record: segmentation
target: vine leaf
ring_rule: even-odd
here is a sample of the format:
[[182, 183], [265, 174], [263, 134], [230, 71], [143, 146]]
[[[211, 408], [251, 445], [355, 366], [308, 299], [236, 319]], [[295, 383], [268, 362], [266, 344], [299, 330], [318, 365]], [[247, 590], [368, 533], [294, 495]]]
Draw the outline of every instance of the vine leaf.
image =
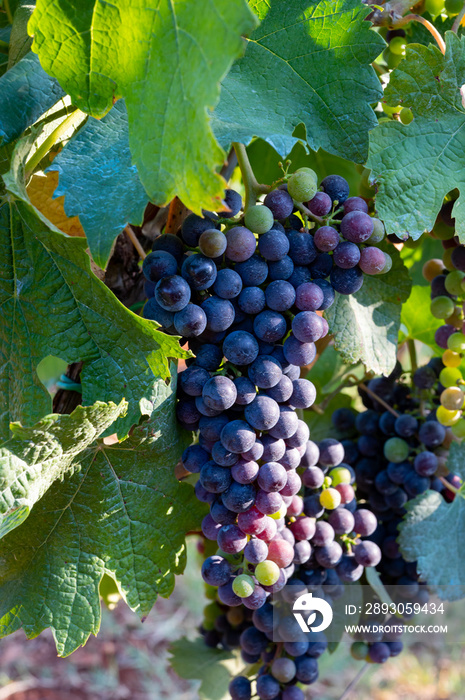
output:
[[30, 639], [48, 627], [52, 629], [59, 655], [69, 655], [99, 629], [101, 611], [98, 586], [106, 571], [113, 576], [126, 603], [143, 618], [149, 613], [158, 595], [169, 596], [174, 586], [174, 575], [182, 573], [186, 557], [185, 534], [197, 527], [206, 507], [196, 501], [191, 485], [176, 481], [174, 467], [190, 437], [177, 426], [174, 414], [175, 387], [163, 385], [156, 407], [149, 421], [134, 430], [132, 436], [122, 443], [110, 446], [98, 442], [82, 450], [79, 456], [80, 469], [60, 482], [56, 482], [33, 508], [27, 520], [0, 541], [0, 635], [5, 636], [21, 628]]
[[64, 0], [59, 3], [39, 0], [29, 23], [29, 31], [34, 37], [33, 50], [38, 53], [44, 70], [57, 79], [79, 108], [95, 117], [103, 117], [119, 97], [125, 97], [128, 113], [131, 152], [142, 182], [150, 198], [158, 204], [166, 204], [177, 194], [186, 206], [200, 213], [201, 208], [220, 209], [225, 181], [214, 171], [224, 161], [224, 153], [217, 143], [211, 130], [208, 111], [217, 104], [221, 80], [243, 48], [241, 35], [252, 30], [257, 21], [244, 0], [198, 0], [194, 3], [177, 0], [138, 1], [129, 3], [125, 0], [104, 3], [97, 0], [82, 0], [76, 13], [74, 0]]
[[345, 362], [352, 364], [362, 360], [368, 372], [372, 371], [378, 374], [388, 375], [394, 368], [396, 363], [397, 344], [401, 315], [401, 304], [409, 298], [411, 283], [407, 269], [400, 258], [399, 254], [390, 247], [389, 253], [393, 259], [392, 271], [384, 275], [372, 276], [365, 275], [362, 288], [354, 295], [343, 295], [336, 293], [335, 303], [325, 312], [331, 331], [334, 335], [334, 344]]
[[411, 45], [407, 47], [406, 57], [392, 74], [390, 83], [385, 92], [385, 100], [393, 105], [401, 104], [412, 109], [415, 119], [407, 126], [395, 121], [380, 125], [370, 135], [370, 154], [367, 165], [372, 170], [371, 179], [378, 184], [377, 207], [379, 216], [384, 222], [388, 232], [403, 235], [407, 232], [413, 239], [418, 239], [423, 232], [431, 230], [446, 194], [457, 187], [461, 193], [452, 210], [456, 220], [456, 231], [461, 241], [465, 242], [465, 206], [463, 195], [465, 191], [464, 161], [465, 137], [465, 109], [462, 103], [460, 89], [465, 82], [465, 37], [459, 38], [452, 32], [446, 32], [446, 52], [444, 57], [436, 46]]
[[430, 309], [431, 303], [430, 288], [425, 286], [413, 285], [411, 293], [406, 303], [402, 305], [401, 316], [401, 327], [399, 337], [399, 343], [412, 339], [416, 339], [431, 347], [436, 353], [438, 349], [435, 340], [435, 332], [443, 323], [443, 321], [432, 316]]
[[56, 80], [48, 75], [41, 66], [38, 58], [35, 54], [29, 53], [0, 78], [0, 93], [2, 97], [0, 104], [0, 145], [9, 143], [19, 137], [25, 129], [35, 122], [38, 118], [64, 96], [64, 92]]
[[245, 55], [236, 62], [222, 84], [221, 98], [213, 117], [213, 128], [218, 139], [225, 148], [232, 140], [248, 144], [255, 135], [270, 143], [284, 158], [298, 139], [292, 135], [299, 122], [306, 126], [308, 144], [315, 151], [322, 148], [334, 154], [359, 162], [366, 161], [368, 146], [368, 131], [376, 125], [376, 119], [370, 103], [377, 102], [382, 96], [380, 84], [370, 64], [383, 51], [384, 42], [365, 19], [370, 10], [357, 0], [289, 0], [285, 2], [260, 0], [250, 3], [262, 22], [249, 39]]
[[[136, 168], [131, 162], [126, 105], [124, 100], [119, 100], [107, 115], [100, 120], [89, 118], [87, 122], [56, 157], [46, 172], [55, 171], [59, 172], [59, 184], [54, 193], [54, 198], [65, 195], [64, 208], [68, 217], [78, 216], [86, 234], [93, 259], [100, 267], [105, 268], [116, 236], [120, 234], [127, 223], [141, 225], [148, 197], [140, 181]], [[58, 182], [58, 174], [53, 174]]]
[[158, 331], [154, 322], [144, 320], [126, 309], [91, 271], [85, 239], [65, 237], [29, 203], [22, 184], [24, 163], [29, 147], [26, 141], [18, 143], [10, 172], [3, 177], [11, 197], [0, 207], [0, 243], [2, 254], [2, 264], [0, 271], [0, 392], [3, 397], [0, 416], [0, 438], [7, 439], [9, 422], [17, 421], [30, 426], [51, 410], [51, 398], [37, 377], [36, 368], [41, 359], [51, 354], [69, 363], [82, 361], [84, 365], [81, 376], [84, 405], [92, 404], [97, 400], [118, 402], [124, 397], [129, 403], [128, 413], [116, 422], [114, 431], [123, 437], [154, 401], [169, 374], [168, 358], [186, 357], [177, 340]]
[[76, 457], [107, 429], [127, 408], [127, 403], [123, 400], [119, 406], [97, 402], [91, 407], [78, 406], [71, 415], [61, 415], [53, 414], [44, 418], [31, 428], [24, 427], [17, 423], [11, 424], [12, 437], [0, 446], [0, 538], [19, 525], [27, 518], [33, 506], [57, 479], [63, 479], [65, 475], [72, 474], [77, 467]]
[[203, 639], [199, 637], [193, 640], [182, 638], [174, 642], [169, 649], [171, 656], [170, 662], [172, 667], [181, 678], [200, 680], [199, 696], [200, 700], [227, 700], [230, 696], [228, 690], [229, 683], [233, 677], [243, 672], [246, 665], [235, 651], [224, 651], [207, 647]]
[[462, 495], [458, 495], [452, 503], [446, 503], [441, 494], [435, 491], [428, 491], [406, 504], [407, 513], [399, 527], [400, 534], [398, 540], [402, 554], [407, 561], [417, 561], [417, 569], [422, 579], [428, 581], [428, 586], [441, 598], [447, 600], [456, 600], [465, 596], [465, 562], [462, 555], [465, 526], [465, 501]]
[[9, 44], [8, 61], [8, 69], [10, 69], [30, 51], [32, 41], [27, 32], [27, 25], [34, 8], [34, 4], [21, 3], [17, 8], [14, 15]]

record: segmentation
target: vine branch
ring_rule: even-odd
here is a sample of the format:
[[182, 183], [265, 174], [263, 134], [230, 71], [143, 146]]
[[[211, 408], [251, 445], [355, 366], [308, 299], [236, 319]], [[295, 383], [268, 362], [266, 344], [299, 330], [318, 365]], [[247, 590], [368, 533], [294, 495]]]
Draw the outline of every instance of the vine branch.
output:
[[339, 700], [346, 700], [350, 695], [352, 691], [361, 679], [368, 669], [370, 667], [370, 663], [365, 663], [357, 674], [354, 678], [349, 684], [339, 698]]
[[3, 5], [5, 12], [6, 12], [9, 24], [13, 24], [13, 14], [9, 5], [9, 0], [4, 0]]
[[397, 25], [399, 27], [411, 21], [416, 21], [422, 24], [431, 34], [437, 43], [440, 50], [444, 56], [446, 49], [445, 41], [440, 33], [433, 24], [420, 15], [413, 14], [409, 14], [404, 17]]
[[463, 20], [465, 16], [465, 2], [461, 10], [455, 19], [453, 24], [450, 30], [457, 33]]
[[267, 194], [270, 190], [270, 186], [258, 183], [252, 169], [248, 156], [245, 145], [237, 142], [232, 143], [236, 155], [239, 167], [241, 171], [245, 189], [245, 210], [256, 204], [257, 199], [260, 194]]
[[142, 246], [136, 236], [129, 223], [124, 229], [125, 234], [126, 234], [142, 260], [144, 260], [147, 256]]

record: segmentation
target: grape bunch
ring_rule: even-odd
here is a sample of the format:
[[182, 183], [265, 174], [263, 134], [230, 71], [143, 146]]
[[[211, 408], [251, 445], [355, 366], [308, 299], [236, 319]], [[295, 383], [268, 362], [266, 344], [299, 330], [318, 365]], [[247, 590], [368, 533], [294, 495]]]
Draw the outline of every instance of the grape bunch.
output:
[[[308, 655], [291, 646], [279, 652], [268, 624], [273, 612], [270, 596], [288, 587], [331, 585], [335, 596], [343, 581], [357, 580], [366, 566], [374, 566], [382, 555], [376, 544], [356, 541], [358, 526], [362, 534], [373, 520], [373, 513], [356, 511], [352, 469], [343, 465], [344, 448], [332, 438], [315, 445], [299, 412], [311, 407], [317, 395], [313, 383], [300, 377], [301, 369], [316, 359], [316, 343], [328, 334], [328, 325], [322, 314], [334, 301], [336, 292], [350, 294], [360, 290], [364, 274], [377, 274], [389, 270], [391, 258], [374, 245], [384, 237], [383, 224], [369, 215], [365, 200], [349, 196], [348, 182], [335, 174], [324, 179], [318, 192], [315, 172], [304, 168], [291, 175], [284, 184], [268, 193], [263, 204], [248, 207], [242, 217], [242, 198], [233, 190], [226, 190], [224, 212], [186, 216], [179, 235], [162, 234], [143, 264], [148, 299], [142, 314], [159, 323], [165, 332], [180, 335], [195, 355], [179, 375], [177, 417], [182, 426], [196, 434], [195, 442], [183, 452], [182, 463], [187, 473], [198, 475], [195, 496], [210, 507], [201, 529], [212, 553], [204, 561], [201, 574], [213, 597], [204, 628], [207, 643], [230, 648], [240, 643], [245, 661], [265, 660], [256, 683], [260, 700], [299, 700], [301, 692], [294, 683], [313, 683], [317, 676], [316, 652]], [[233, 699], [246, 698], [248, 691], [235, 688], [247, 682], [235, 679], [230, 693]], [[309, 230], [295, 210], [306, 212], [319, 224]]]
[[355, 471], [358, 498], [366, 500], [366, 506], [377, 518], [378, 526], [367, 538], [379, 546], [383, 556], [377, 566], [383, 583], [397, 586], [408, 595], [410, 602], [425, 602], [428, 595], [425, 584], [420, 581], [415, 562], [406, 562], [401, 555], [397, 542], [398, 528], [404, 514], [407, 502], [430, 489], [440, 492], [447, 501], [453, 500], [454, 494], [439, 477], [443, 476], [456, 487], [457, 475], [447, 473], [446, 459], [453, 436], [451, 430], [440, 423], [437, 415], [441, 407], [439, 403], [442, 392], [440, 382], [443, 366], [440, 358], [433, 358], [429, 363], [413, 372], [412, 387], [402, 381], [384, 377], [372, 379], [367, 385], [372, 394], [360, 391], [367, 410], [356, 415], [345, 408], [332, 415], [336, 430], [354, 431], [354, 438], [344, 441], [346, 459]]
[[[437, 410], [437, 419], [443, 426], [450, 427], [454, 436], [461, 439], [465, 436], [465, 421], [463, 414], [465, 395], [462, 389], [464, 385], [463, 371], [461, 367], [465, 351], [465, 329], [464, 314], [465, 292], [465, 247], [459, 243], [452, 226], [446, 226], [442, 220], [442, 227], [436, 225], [433, 231], [442, 234], [442, 242], [445, 249], [443, 259], [435, 259], [427, 261], [423, 268], [423, 275], [431, 285], [431, 313], [436, 318], [444, 320], [444, 324], [438, 328], [435, 334], [435, 342], [443, 350], [442, 359], [443, 367], [439, 376], [442, 391], [440, 395], [440, 404]], [[442, 216], [448, 223], [447, 205], [443, 207]], [[428, 377], [424, 377], [425, 388], [428, 388]], [[450, 235], [445, 240], [444, 235]]]

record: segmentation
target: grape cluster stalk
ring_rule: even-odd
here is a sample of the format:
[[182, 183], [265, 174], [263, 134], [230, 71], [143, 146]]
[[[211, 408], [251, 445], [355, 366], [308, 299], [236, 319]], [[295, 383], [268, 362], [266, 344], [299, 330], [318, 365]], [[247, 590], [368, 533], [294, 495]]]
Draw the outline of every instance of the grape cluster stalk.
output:
[[[180, 424], [197, 435], [181, 458], [186, 472], [199, 475], [195, 487], [197, 499], [210, 505], [210, 511], [201, 524], [204, 537], [218, 548], [203, 562], [202, 575], [212, 599], [202, 631], [208, 645], [229, 648], [239, 645], [246, 663], [263, 662], [256, 680], [256, 693], [261, 700], [302, 700], [303, 692], [295, 683], [312, 684], [318, 676], [317, 656], [328, 646], [324, 636], [305, 646], [295, 646], [283, 631], [273, 637], [271, 596], [288, 586], [295, 592], [326, 581], [336, 596], [343, 582], [357, 580], [367, 566], [375, 566], [382, 556], [377, 544], [357, 538], [377, 526], [372, 513], [357, 507], [353, 485], [354, 471], [344, 463], [344, 446], [329, 437], [318, 445], [310, 440], [309, 428], [298, 413], [311, 407], [317, 395], [313, 383], [300, 377], [301, 369], [316, 360], [316, 343], [328, 334], [328, 324], [321, 314], [334, 303], [335, 293], [352, 294], [362, 287], [364, 274], [385, 274], [393, 262], [377, 245], [385, 237], [382, 222], [369, 215], [366, 200], [349, 196], [348, 183], [339, 175], [329, 175], [319, 185], [314, 171], [302, 167], [266, 195], [264, 202], [247, 207], [242, 216], [242, 197], [232, 189], [225, 192], [225, 210], [219, 213], [190, 214], [183, 222], [179, 236], [160, 235], [143, 264], [148, 299], [143, 316], [158, 322], [165, 332], [180, 335], [195, 355], [179, 377], [177, 416]], [[234, 678], [230, 689], [232, 700], [249, 700], [252, 690], [248, 677]]]

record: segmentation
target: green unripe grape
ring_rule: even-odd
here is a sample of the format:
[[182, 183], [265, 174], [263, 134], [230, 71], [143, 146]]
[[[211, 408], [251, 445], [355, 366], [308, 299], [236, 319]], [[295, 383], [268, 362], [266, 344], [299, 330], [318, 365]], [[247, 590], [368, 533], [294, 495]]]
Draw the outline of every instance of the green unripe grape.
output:
[[440, 399], [441, 405], [448, 410], [453, 411], [460, 410], [463, 406], [465, 398], [464, 394], [460, 388], [456, 386], [452, 386], [444, 390], [441, 394]]
[[454, 236], [455, 232], [454, 228], [447, 225], [439, 218], [435, 223], [432, 230], [433, 237], [440, 240], [449, 240]]
[[329, 488], [331, 486], [332, 482], [332, 478], [328, 476], [325, 476], [324, 481], [322, 487], [325, 489]]
[[402, 55], [397, 55], [390, 51], [388, 46], [383, 52], [383, 57], [387, 65], [390, 70], [395, 69], [399, 64], [402, 59]]
[[401, 105], [394, 106], [394, 107], [389, 105], [384, 102], [381, 103], [383, 111], [388, 115], [393, 115], [400, 112], [402, 108]]
[[461, 419], [461, 411], [451, 411], [447, 409], [442, 405], [437, 408], [436, 417], [438, 422], [445, 427], [451, 427]]
[[325, 509], [332, 510], [336, 509], [341, 503], [341, 496], [339, 492], [334, 488], [327, 488], [321, 492], [319, 500], [320, 500], [320, 503]]
[[271, 674], [281, 683], [288, 683], [295, 677], [296, 671], [296, 666], [293, 660], [285, 657], [281, 657], [274, 660], [271, 667]]
[[233, 591], [236, 595], [242, 598], [246, 598], [250, 596], [254, 592], [255, 586], [253, 579], [249, 575], [245, 574], [241, 574], [235, 578], [232, 585]]
[[203, 620], [202, 625], [202, 626], [206, 631], [210, 631], [214, 629], [214, 620]]
[[389, 43], [389, 49], [393, 54], [403, 56], [405, 55], [406, 40], [405, 37], [395, 36]]
[[287, 512], [287, 506], [283, 503], [279, 510], [275, 513], [269, 515], [268, 517], [270, 517], [277, 520], [282, 518], [286, 516]]
[[384, 268], [382, 269], [380, 274], [385, 274], [389, 272], [391, 270], [393, 262], [391, 257], [390, 255], [385, 253], [385, 257], [386, 261]]
[[462, 374], [460, 369], [451, 367], [446, 367], [441, 370], [439, 377], [439, 382], [446, 388], [456, 386], [458, 381], [462, 379]]
[[318, 181], [318, 177], [316, 172], [312, 169], [311, 168], [306, 166], [301, 166], [303, 167], [298, 168], [296, 172], [304, 172], [309, 174], [313, 176], [311, 177], [314, 177], [315, 181]]
[[369, 646], [363, 642], [354, 642], [351, 646], [350, 650], [352, 657], [356, 660], [364, 660], [368, 654]]
[[340, 484], [350, 484], [352, 476], [350, 472], [347, 468], [343, 467], [336, 467], [330, 471], [330, 478], [331, 476], [333, 486], [336, 486]]
[[450, 17], [458, 14], [461, 10], [463, 6], [463, 0], [446, 0], [445, 3], [445, 9], [447, 13]]
[[221, 613], [222, 612], [217, 603], [213, 602], [204, 607], [203, 613], [205, 620], [211, 620], [214, 622]]
[[227, 240], [225, 235], [221, 232], [215, 229], [211, 229], [203, 232], [200, 237], [199, 244], [200, 251], [207, 257], [214, 258], [220, 257], [225, 252], [227, 245]]
[[454, 250], [454, 248], [449, 248], [444, 251], [444, 252], [442, 260], [443, 260], [443, 265], [447, 270], [452, 271], [456, 269], [452, 262], [452, 254]]
[[287, 184], [288, 186], [288, 192], [295, 201], [302, 202], [311, 200], [316, 194], [318, 185], [316, 175], [315, 173], [311, 174], [311, 172], [302, 171], [298, 171], [290, 176]]
[[425, 9], [434, 19], [444, 11], [444, 0], [425, 0]]
[[280, 570], [276, 563], [270, 560], [266, 560], [258, 564], [255, 569], [255, 576], [258, 582], [263, 585], [269, 586], [273, 585], [277, 582], [279, 578]]
[[244, 618], [244, 614], [242, 606], [236, 606], [231, 608], [230, 607], [226, 615], [227, 619], [230, 624], [234, 627], [238, 626], [243, 622]]
[[465, 335], [459, 331], [458, 333], [454, 333], [448, 338], [447, 342], [448, 348], [454, 352], [460, 353], [465, 351]]
[[436, 318], [441, 319], [445, 319], [449, 317], [453, 313], [455, 308], [455, 304], [453, 300], [449, 297], [443, 296], [439, 296], [432, 300], [431, 305], [431, 314]]
[[448, 273], [445, 280], [445, 287], [448, 293], [458, 297], [462, 292], [462, 281], [465, 277], [465, 273], [459, 270], [455, 270]]
[[389, 462], [400, 463], [407, 459], [410, 451], [410, 448], [407, 442], [401, 438], [397, 437], [392, 437], [385, 442], [384, 447], [384, 455]]
[[456, 437], [460, 439], [464, 438], [465, 436], [465, 421], [462, 417], [456, 424], [451, 427], [452, 434]]
[[381, 242], [384, 238], [385, 234], [385, 228], [383, 222], [376, 218], [372, 218], [373, 224], [373, 232], [369, 239], [368, 239], [367, 243], [373, 244]]
[[246, 211], [244, 219], [246, 227], [250, 229], [253, 232], [258, 234], [265, 233], [272, 228], [274, 221], [273, 215], [270, 209], [264, 205], [254, 205]]
[[411, 238], [409, 238], [404, 242], [404, 246], [409, 249], [415, 249], [421, 246], [422, 241], [419, 239], [415, 240]]
[[208, 584], [205, 584], [205, 597], [209, 600], [216, 600], [218, 589]]
[[408, 125], [412, 122], [414, 117], [412, 111], [408, 108], [403, 108], [400, 113], [400, 120], [404, 125]]

